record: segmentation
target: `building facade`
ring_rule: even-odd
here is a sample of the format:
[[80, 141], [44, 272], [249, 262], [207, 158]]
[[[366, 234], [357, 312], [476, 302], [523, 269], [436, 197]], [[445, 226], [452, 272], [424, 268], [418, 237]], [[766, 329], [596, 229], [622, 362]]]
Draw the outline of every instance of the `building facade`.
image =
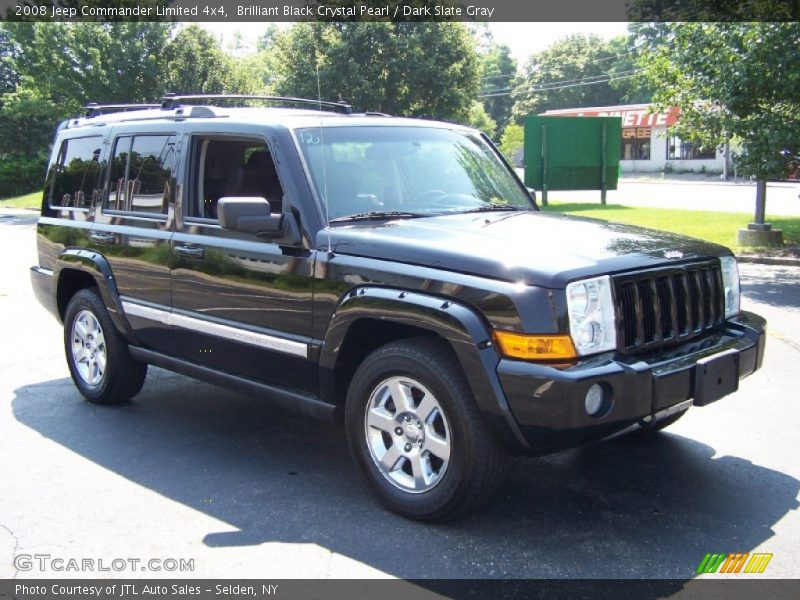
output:
[[622, 121], [622, 138], [620, 158], [620, 165], [622, 173], [639, 172], [696, 172], [723, 173], [725, 158], [723, 149], [717, 148], [705, 149], [690, 141], [681, 140], [678, 136], [668, 134], [667, 129], [678, 121], [680, 112], [678, 107], [672, 107], [665, 112], [651, 112], [651, 104], [634, 104], [630, 105], [553, 110], [543, 113], [544, 116], [559, 116], [620, 117]]

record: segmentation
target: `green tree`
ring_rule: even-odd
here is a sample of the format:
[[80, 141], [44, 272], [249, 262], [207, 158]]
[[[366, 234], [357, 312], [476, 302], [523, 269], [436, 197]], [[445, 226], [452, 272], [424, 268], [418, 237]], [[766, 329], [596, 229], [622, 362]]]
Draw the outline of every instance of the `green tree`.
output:
[[276, 43], [282, 34], [281, 30], [274, 24], [271, 24], [256, 42], [256, 52], [241, 59], [241, 65], [255, 81], [258, 93], [269, 94], [275, 94], [275, 85], [279, 68], [279, 60], [276, 49]]
[[510, 123], [505, 129], [500, 141], [499, 150], [509, 162], [513, 164], [516, 156], [523, 147], [524, 141], [524, 126]]
[[0, 96], [14, 91], [19, 83], [19, 75], [14, 66], [15, 59], [19, 52], [19, 48], [13, 43], [7, 31], [0, 27]]
[[0, 111], [0, 130], [3, 134], [0, 138], [0, 158], [13, 154], [33, 156], [45, 151], [54, 132], [53, 102], [34, 89], [28, 87], [20, 86], [16, 91], [3, 96], [3, 105]]
[[800, 23], [679, 23], [671, 26], [665, 43], [653, 47], [642, 59], [650, 80], [659, 87], [655, 99], [660, 106], [677, 105], [681, 110], [681, 119], [675, 130], [681, 136], [707, 146], [719, 146], [728, 137], [741, 149], [736, 163], [740, 173], [757, 178], [756, 222], [763, 224], [767, 179], [787, 177], [794, 156], [800, 152], [800, 51]]
[[481, 73], [481, 93], [483, 104], [488, 114], [502, 129], [510, 119], [514, 101], [508, 93], [513, 83], [517, 68], [517, 62], [511, 55], [509, 46], [504, 45], [492, 44], [486, 53], [480, 57]]
[[545, 50], [533, 55], [524, 67], [522, 75], [518, 78], [512, 94], [514, 100], [513, 115], [515, 121], [520, 122], [527, 114], [537, 114], [552, 109], [610, 105], [619, 103], [621, 94], [609, 84], [608, 72], [613, 61], [617, 56], [605, 41], [595, 34], [572, 34], [554, 44]]
[[19, 78], [15, 91], [1, 96], [0, 127], [6, 132], [0, 145], [0, 154], [37, 156], [46, 151], [57, 122], [75, 114], [89, 101], [118, 103], [151, 101], [160, 97], [162, 91], [162, 67], [161, 54], [168, 41], [172, 26], [164, 23], [17, 23], [3, 24], [8, 39], [18, 50], [11, 63]]
[[15, 64], [22, 81], [20, 85], [34, 89], [53, 100], [57, 116], [72, 114], [87, 101], [110, 102], [144, 102], [160, 97], [163, 91], [162, 56], [173, 26], [165, 23], [107, 23], [87, 22], [70, 24], [62, 23], [9, 23], [5, 25], [11, 38], [21, 50]]
[[470, 108], [468, 114], [467, 124], [472, 127], [481, 131], [490, 137], [494, 137], [497, 129], [497, 124], [486, 111], [483, 104], [475, 100]]
[[319, 88], [324, 99], [345, 99], [358, 109], [416, 116], [426, 116], [467, 122], [469, 112], [478, 90], [479, 65], [472, 38], [467, 27], [460, 23], [361, 22], [305, 23], [297, 24], [276, 39], [276, 91], [284, 95], [317, 98], [317, 69], [319, 73]]
[[164, 75], [161, 90], [179, 93], [250, 93], [256, 91], [260, 86], [255, 78], [223, 51], [218, 40], [208, 31], [194, 24], [181, 29], [177, 34], [166, 46], [163, 53]]

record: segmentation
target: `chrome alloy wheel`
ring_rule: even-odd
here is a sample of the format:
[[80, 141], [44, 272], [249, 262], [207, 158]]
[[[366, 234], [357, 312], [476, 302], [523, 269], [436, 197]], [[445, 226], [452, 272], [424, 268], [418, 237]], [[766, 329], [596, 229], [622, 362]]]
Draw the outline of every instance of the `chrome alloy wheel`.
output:
[[451, 452], [451, 434], [447, 419], [439, 402], [430, 390], [413, 378], [394, 376], [376, 386], [369, 399], [364, 421], [365, 435], [371, 458], [385, 478], [396, 487], [409, 493], [422, 493], [430, 490], [440, 482], [448, 466]]
[[107, 352], [104, 334], [99, 322], [93, 313], [87, 310], [81, 310], [74, 319], [71, 331], [71, 349], [72, 357], [77, 373], [84, 382], [91, 386], [98, 386], [102, 381], [105, 373], [107, 360]]

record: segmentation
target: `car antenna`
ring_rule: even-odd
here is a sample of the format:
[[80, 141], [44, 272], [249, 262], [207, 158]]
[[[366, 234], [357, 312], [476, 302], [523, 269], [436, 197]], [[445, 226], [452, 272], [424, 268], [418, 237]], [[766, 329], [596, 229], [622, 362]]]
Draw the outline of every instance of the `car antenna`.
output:
[[[324, 131], [322, 117], [320, 117], [320, 141], [322, 156], [323, 182], [324, 210], [325, 214], [326, 230], [328, 241], [328, 258], [333, 258], [333, 253], [331, 243], [330, 225], [328, 203], [328, 188], [326, 162], [324, 135]], [[319, 70], [319, 60], [315, 47], [315, 58], [316, 74], [318, 93], [319, 110], [322, 111], [321, 88]]]

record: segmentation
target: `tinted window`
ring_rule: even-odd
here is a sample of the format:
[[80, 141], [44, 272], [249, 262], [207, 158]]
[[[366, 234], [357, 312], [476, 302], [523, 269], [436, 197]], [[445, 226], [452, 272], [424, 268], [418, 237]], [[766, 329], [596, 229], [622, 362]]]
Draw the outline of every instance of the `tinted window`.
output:
[[56, 164], [53, 170], [53, 183], [51, 199], [51, 205], [58, 206], [84, 208], [89, 208], [95, 195], [100, 194], [101, 177], [103, 166], [100, 162], [101, 149], [103, 140], [101, 136], [88, 137], [64, 140], [61, 146]]
[[122, 137], [118, 138], [114, 150], [111, 167], [110, 190], [107, 208], [124, 211], [166, 214], [169, 201], [172, 194], [172, 181], [175, 165], [175, 136], [167, 136], [145, 135], [146, 136]]
[[330, 219], [348, 215], [378, 211], [407, 211], [424, 214], [440, 214], [478, 209], [495, 205], [532, 209], [530, 199], [517, 180], [489, 146], [479, 137], [470, 133], [439, 128], [370, 126], [366, 127], [338, 127], [301, 129], [296, 132], [298, 143], [304, 155], [319, 197], [328, 204], [328, 215]]
[[217, 219], [217, 203], [220, 198], [240, 196], [261, 197], [269, 200], [272, 213], [282, 212], [283, 191], [278, 177], [273, 159], [263, 140], [200, 138], [196, 138], [192, 144], [193, 184], [187, 204], [187, 216], [211, 219]]

